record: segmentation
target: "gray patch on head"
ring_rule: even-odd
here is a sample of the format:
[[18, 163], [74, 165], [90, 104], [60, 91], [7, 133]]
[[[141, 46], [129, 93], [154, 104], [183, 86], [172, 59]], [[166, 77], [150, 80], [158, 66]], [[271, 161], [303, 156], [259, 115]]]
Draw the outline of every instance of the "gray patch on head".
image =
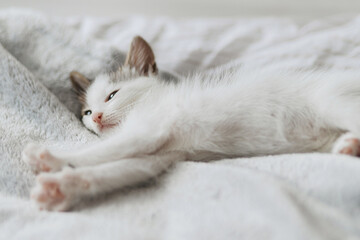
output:
[[[141, 75], [135, 71], [130, 70], [119, 67], [114, 71], [109, 71], [105, 74], [109, 76], [109, 83], [116, 83], [122, 81], [129, 80], [135, 78], [142, 76]], [[166, 71], [160, 71], [158, 75], [159, 76], [159, 80], [168, 83], [178, 83], [180, 79], [180, 76], [175, 73], [171, 73]]]
[[159, 74], [160, 79], [166, 82], [173, 83], [178, 83], [180, 79], [180, 76], [178, 74], [165, 71], [160, 71]]

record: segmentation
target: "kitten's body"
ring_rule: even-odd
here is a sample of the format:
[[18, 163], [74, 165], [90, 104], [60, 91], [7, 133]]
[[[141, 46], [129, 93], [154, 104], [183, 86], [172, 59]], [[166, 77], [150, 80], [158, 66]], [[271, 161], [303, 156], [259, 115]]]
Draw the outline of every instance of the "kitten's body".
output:
[[[158, 131], [165, 130], [171, 135], [171, 142], [165, 149], [169, 151], [178, 150], [187, 153], [189, 160], [197, 159], [201, 160], [212, 159], [215, 153], [221, 157], [232, 157], [287, 153], [293, 152], [330, 151], [331, 145], [342, 131], [332, 125], [326, 116], [322, 116], [321, 111], [325, 111], [329, 107], [330, 95], [324, 103], [314, 104], [319, 101], [318, 97], [325, 90], [323, 84], [325, 80], [329, 84], [344, 84], [341, 80], [332, 82], [330, 73], [313, 74], [309, 75], [302, 73], [276, 73], [240, 70], [220, 76], [215, 75], [213, 79], [204, 79], [199, 75], [184, 80], [178, 85], [166, 85], [159, 83], [155, 84], [142, 102], [128, 115], [128, 119], [120, 128], [136, 128], [140, 125], [151, 126], [156, 123]], [[199, 159], [199, 153], [207, 154]], [[352, 77], [355, 82], [356, 77]]]
[[[24, 159], [38, 171], [52, 171], [58, 173], [42, 174], [38, 177], [38, 183], [33, 192], [34, 199], [40, 206], [50, 210], [59, 210], [66, 209], [83, 196], [94, 195], [137, 183], [155, 176], [169, 167], [172, 163], [185, 160], [202, 161], [234, 157], [246, 157], [260, 155], [308, 152], [341, 152], [353, 155], [358, 154], [359, 140], [354, 136], [360, 136], [360, 116], [358, 112], [360, 101], [360, 74], [353, 72], [319, 72], [315, 73], [291, 72], [273, 72], [258, 70], [238, 70], [230, 72], [214, 72], [210, 79], [200, 74], [182, 80], [177, 84], [165, 82], [158, 78], [154, 59], [145, 58], [145, 65], [138, 65], [130, 57], [129, 66], [122, 68], [115, 74], [99, 76], [86, 90], [84, 109], [92, 109], [90, 115], [84, 115], [83, 120], [84, 124], [98, 134], [108, 135], [101, 142], [70, 153], [51, 153], [41, 146], [31, 145], [24, 151]], [[61, 170], [68, 165], [76, 168]], [[140, 74], [134, 73], [135, 68]], [[113, 91], [113, 97], [108, 96]]]

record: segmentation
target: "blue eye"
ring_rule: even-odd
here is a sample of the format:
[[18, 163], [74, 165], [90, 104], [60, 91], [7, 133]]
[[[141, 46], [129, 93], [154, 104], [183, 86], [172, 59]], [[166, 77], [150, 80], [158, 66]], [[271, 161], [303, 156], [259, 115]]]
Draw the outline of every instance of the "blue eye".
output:
[[118, 91], [119, 90], [116, 90], [112, 92], [107, 98], [105, 102], [106, 102], [112, 99]]
[[84, 112], [84, 115], [91, 115], [92, 113], [92, 111], [90, 110], [88, 110]]

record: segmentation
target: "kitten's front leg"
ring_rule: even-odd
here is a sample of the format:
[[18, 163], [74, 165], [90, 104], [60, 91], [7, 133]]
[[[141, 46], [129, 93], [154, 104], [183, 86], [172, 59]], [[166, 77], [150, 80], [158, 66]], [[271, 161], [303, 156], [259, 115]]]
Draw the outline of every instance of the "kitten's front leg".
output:
[[179, 161], [184, 160], [184, 154], [177, 152], [171, 152], [158, 155], [151, 155], [139, 158], [128, 159], [124, 159], [109, 163], [102, 164], [95, 166], [72, 169], [68, 169], [55, 173], [42, 173], [37, 177], [36, 184], [31, 193], [31, 197], [40, 209], [44, 209], [52, 211], [64, 211], [69, 209], [85, 197], [94, 196], [112, 191], [121, 188], [139, 183], [156, 176], [167, 169], [173, 163]]
[[88, 166], [100, 164], [108, 162], [117, 161], [118, 159], [135, 157], [139, 155], [147, 155], [151, 153], [155, 153], [160, 150], [162, 146], [166, 144], [170, 139], [170, 131], [167, 130], [155, 132], [154, 128], [149, 127], [142, 131], [136, 131], [123, 133], [118, 135], [114, 135], [100, 142], [96, 142], [88, 144], [77, 150], [63, 151], [51, 151], [44, 146], [36, 144], [30, 144], [26, 146], [23, 152], [22, 157], [25, 162], [30, 165], [35, 172], [53, 172], [60, 171], [64, 166], [77, 167]]

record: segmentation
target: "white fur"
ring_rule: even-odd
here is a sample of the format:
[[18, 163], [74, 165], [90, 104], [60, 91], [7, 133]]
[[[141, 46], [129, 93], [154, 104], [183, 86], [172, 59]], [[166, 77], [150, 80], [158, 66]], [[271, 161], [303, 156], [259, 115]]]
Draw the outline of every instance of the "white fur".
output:
[[[277, 72], [241, 69], [232, 72], [219, 70], [208, 76], [199, 74], [184, 79], [178, 84], [165, 83], [156, 76], [144, 77], [131, 72], [129, 68], [124, 68], [115, 74], [99, 76], [88, 90], [85, 109], [103, 113], [103, 121], [118, 125], [104, 130], [99, 129], [89, 116], [84, 116], [83, 121], [88, 128], [105, 137], [101, 142], [83, 148], [73, 153], [50, 153], [49, 161], [59, 160], [64, 166], [70, 164], [76, 168], [54, 173], [44, 173], [40, 175], [33, 196], [41, 207], [51, 210], [60, 210], [67, 209], [83, 196], [94, 195], [141, 182], [157, 175], [168, 168], [174, 162], [186, 160], [198, 161], [237, 157], [244, 157], [275, 154], [309, 152], [331, 152], [334, 143], [342, 134], [351, 131], [356, 137], [360, 136], [360, 117], [359, 113], [360, 97], [359, 73], [339, 71], [317, 72]], [[56, 188], [68, 197], [58, 203], [51, 194], [55, 187], [48, 187], [48, 183], [57, 183]], [[47, 159], [37, 157], [25, 152], [25, 157], [34, 167], [33, 158], [46, 165]], [[106, 97], [113, 91], [120, 89], [111, 101], [105, 102]], [[77, 182], [84, 182], [88, 189], [71, 183], [75, 178]], [[40, 146], [32, 146], [34, 152], [41, 155]], [[48, 201], [39, 201], [45, 197]], [[62, 184], [69, 182], [66, 187]]]

